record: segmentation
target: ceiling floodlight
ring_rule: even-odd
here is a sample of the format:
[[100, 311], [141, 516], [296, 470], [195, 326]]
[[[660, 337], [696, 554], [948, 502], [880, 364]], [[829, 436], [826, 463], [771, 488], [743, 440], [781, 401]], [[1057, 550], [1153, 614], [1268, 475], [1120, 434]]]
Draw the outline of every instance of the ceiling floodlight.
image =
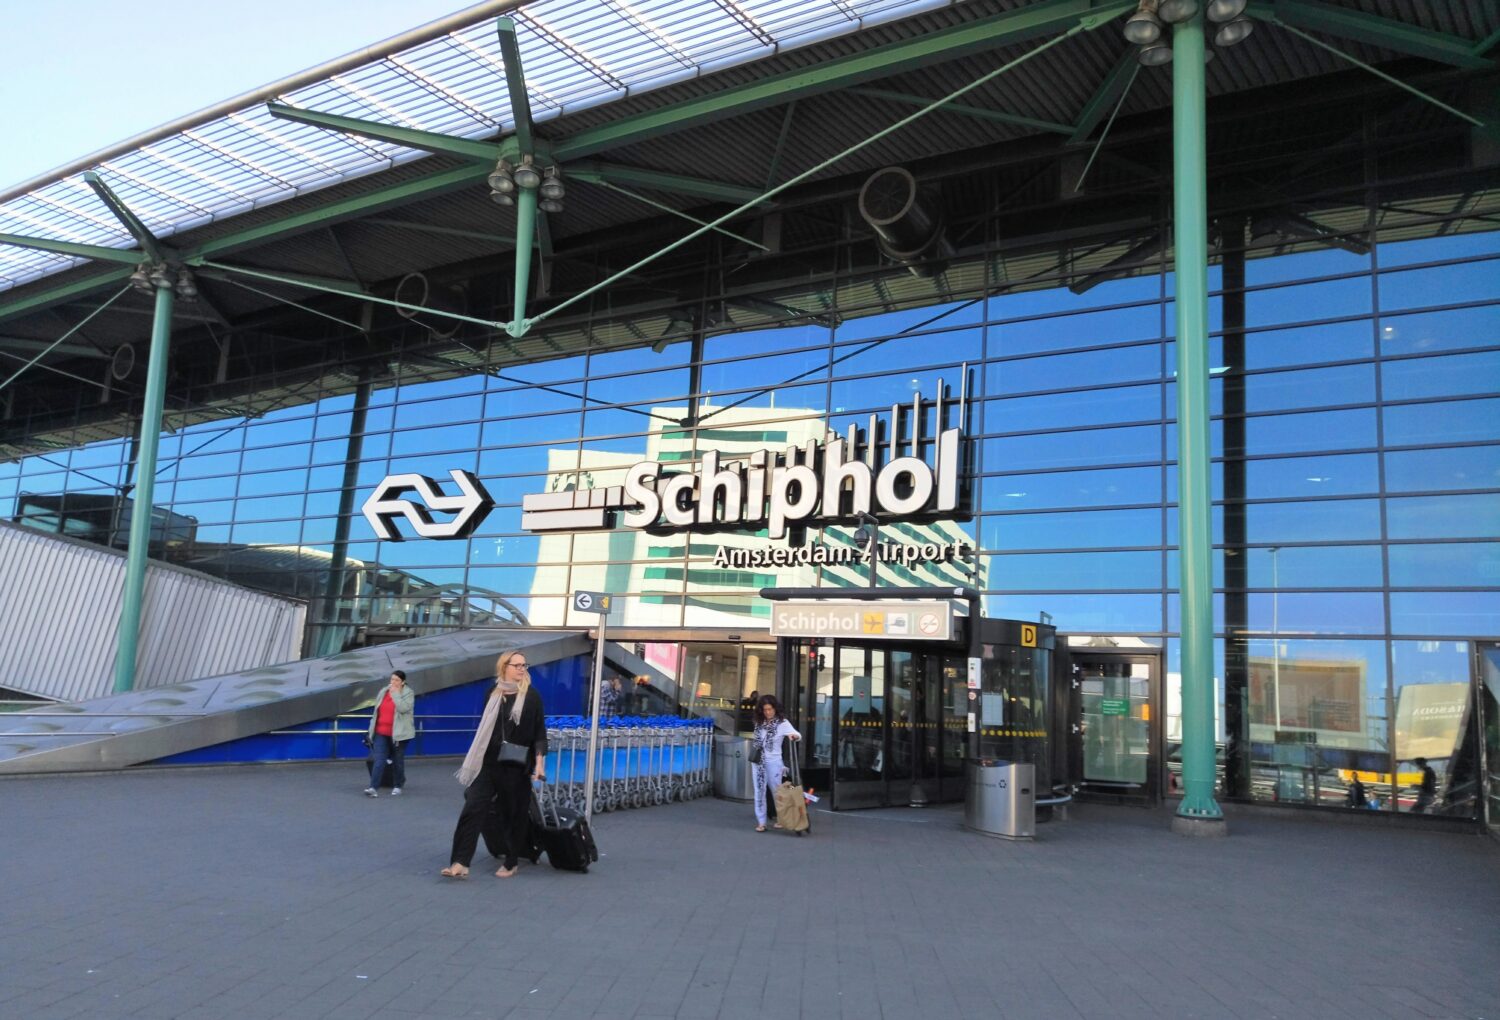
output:
[[1157, 15], [1158, 0], [1140, 0], [1137, 11], [1132, 14], [1125, 24], [1123, 33], [1126, 40], [1137, 45], [1148, 45], [1161, 39], [1162, 30], [1161, 23]]
[[491, 199], [494, 203], [503, 207], [513, 206], [515, 201], [511, 194], [493, 190], [490, 194]]
[[147, 266], [143, 263], [137, 265], [130, 277], [129, 283], [136, 289], [149, 294], [153, 289]]
[[1221, 47], [1232, 46], [1242, 41], [1254, 31], [1254, 22], [1249, 18], [1242, 16], [1221, 25], [1215, 34], [1214, 39], [1215, 44]]
[[541, 211], [551, 213], [557, 213], [563, 211], [564, 206], [562, 202], [554, 199], [543, 198], [538, 202], [538, 207]]
[[516, 184], [512, 176], [511, 169], [507, 161], [502, 158], [497, 164], [495, 169], [488, 175], [487, 182], [492, 191], [501, 194], [506, 194], [515, 190]]
[[565, 187], [558, 167], [550, 166], [545, 168], [539, 190], [541, 198], [555, 201], [559, 201], [564, 197]]
[[1139, 50], [1138, 59], [1143, 66], [1160, 66], [1169, 63], [1173, 58], [1172, 48], [1164, 42], [1159, 40], [1158, 42], [1144, 46]]
[[527, 189], [535, 189], [541, 184], [542, 175], [532, 162], [532, 156], [523, 156], [522, 162], [515, 167], [512, 173], [515, 185], [520, 188]]
[[178, 271], [175, 287], [176, 298], [185, 301], [191, 301], [197, 298], [199, 292], [191, 272], [184, 268]]
[[1193, 17], [1199, 10], [1198, 0], [1161, 0], [1157, 13], [1159, 18], [1166, 23], [1173, 24], [1185, 21]]
[[166, 288], [172, 286], [172, 277], [167, 267], [163, 264], [157, 264], [150, 269], [149, 274], [149, 279], [152, 286], [159, 288]]
[[1206, 9], [1206, 15], [1209, 20], [1217, 23], [1230, 22], [1241, 16], [1246, 9], [1248, 0], [1210, 0]]

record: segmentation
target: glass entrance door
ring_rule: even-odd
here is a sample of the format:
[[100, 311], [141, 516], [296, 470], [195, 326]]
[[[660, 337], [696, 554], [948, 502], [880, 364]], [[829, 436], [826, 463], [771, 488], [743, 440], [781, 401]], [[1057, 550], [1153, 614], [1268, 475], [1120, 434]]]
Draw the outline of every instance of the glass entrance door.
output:
[[1158, 682], [1157, 659], [1149, 656], [1073, 652], [1073, 716], [1073, 773], [1081, 778], [1081, 793], [1128, 799], [1156, 801], [1158, 795], [1158, 714], [1154, 711]]
[[886, 651], [880, 648], [837, 645], [835, 651], [835, 692], [834, 718], [837, 731], [835, 738], [834, 807], [838, 810], [861, 807], [883, 806], [887, 803], [886, 780], [888, 769], [886, 712], [888, 708], [886, 681]]

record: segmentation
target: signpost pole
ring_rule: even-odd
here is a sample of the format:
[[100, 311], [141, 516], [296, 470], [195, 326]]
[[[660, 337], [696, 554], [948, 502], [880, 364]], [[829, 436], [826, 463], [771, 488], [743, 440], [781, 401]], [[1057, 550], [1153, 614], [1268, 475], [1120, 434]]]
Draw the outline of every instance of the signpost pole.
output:
[[591, 694], [592, 702], [590, 730], [586, 771], [585, 819], [591, 824], [595, 785], [601, 698], [600, 694], [605, 647], [607, 614], [601, 613], [599, 617], [596, 646], [593, 665]]

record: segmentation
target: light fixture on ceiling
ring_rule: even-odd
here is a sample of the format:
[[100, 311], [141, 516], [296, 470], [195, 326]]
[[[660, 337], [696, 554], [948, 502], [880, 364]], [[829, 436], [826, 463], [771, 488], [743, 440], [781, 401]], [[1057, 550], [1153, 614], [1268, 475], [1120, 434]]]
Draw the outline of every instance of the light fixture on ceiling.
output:
[[1199, 7], [1199, 0], [1161, 0], [1157, 13], [1159, 18], [1165, 23], [1174, 24], [1188, 20], [1198, 13]]
[[1206, 15], [1209, 20], [1218, 23], [1230, 22], [1243, 15], [1249, 0], [1209, 0], [1206, 10]]
[[516, 186], [527, 190], [538, 188], [542, 181], [542, 174], [534, 164], [531, 155], [522, 156], [521, 162], [512, 170], [512, 176]]
[[558, 213], [563, 211], [564, 207], [563, 203], [559, 201], [550, 199], [541, 199], [538, 204], [539, 211], [550, 213]]
[[165, 264], [158, 263], [149, 270], [149, 279], [152, 286], [158, 288], [164, 288], [171, 287], [173, 282], [171, 273]]
[[502, 158], [498, 162], [495, 168], [487, 177], [487, 182], [492, 192], [498, 194], [508, 194], [514, 191], [516, 187], [516, 182], [513, 178], [510, 166], [506, 160]]
[[548, 166], [543, 172], [543, 176], [539, 188], [541, 198], [560, 202], [565, 196], [565, 188], [559, 168], [555, 166]]
[[1157, 14], [1159, 0], [1139, 0], [1138, 8], [1127, 21], [1123, 31], [1124, 37], [1133, 44], [1144, 46], [1157, 42], [1162, 37], [1162, 26]]
[[515, 202], [511, 194], [502, 192], [491, 191], [490, 196], [493, 202], [503, 207], [513, 206]]
[[1164, 42], [1159, 40], [1157, 42], [1141, 47], [1138, 54], [1138, 60], [1142, 65], [1150, 67], [1165, 65], [1173, 60], [1173, 52], [1171, 46]]
[[1240, 16], [1219, 26], [1214, 36], [1215, 44], [1222, 47], [1232, 46], [1242, 41], [1252, 33], [1255, 26], [1253, 21], [1249, 17]]
[[192, 273], [184, 267], [178, 270], [174, 289], [177, 298], [185, 302], [194, 301], [198, 295], [198, 290]]
[[154, 289], [149, 276], [148, 266], [144, 263], [137, 265], [130, 277], [129, 282], [135, 289], [144, 293], [151, 293]]
[[650, 349], [655, 353], [662, 353], [674, 341], [670, 338], [661, 338], [652, 343]]

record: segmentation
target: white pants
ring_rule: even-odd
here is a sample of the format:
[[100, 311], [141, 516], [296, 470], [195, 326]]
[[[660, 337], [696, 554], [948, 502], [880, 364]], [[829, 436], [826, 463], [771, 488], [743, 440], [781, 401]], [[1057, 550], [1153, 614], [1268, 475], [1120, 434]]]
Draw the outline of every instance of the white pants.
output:
[[784, 766], [781, 758], [764, 759], [760, 764], [752, 765], [755, 789], [755, 811], [758, 824], [762, 826], [767, 825], [767, 801], [769, 797], [774, 803], [774, 790], [780, 785]]

